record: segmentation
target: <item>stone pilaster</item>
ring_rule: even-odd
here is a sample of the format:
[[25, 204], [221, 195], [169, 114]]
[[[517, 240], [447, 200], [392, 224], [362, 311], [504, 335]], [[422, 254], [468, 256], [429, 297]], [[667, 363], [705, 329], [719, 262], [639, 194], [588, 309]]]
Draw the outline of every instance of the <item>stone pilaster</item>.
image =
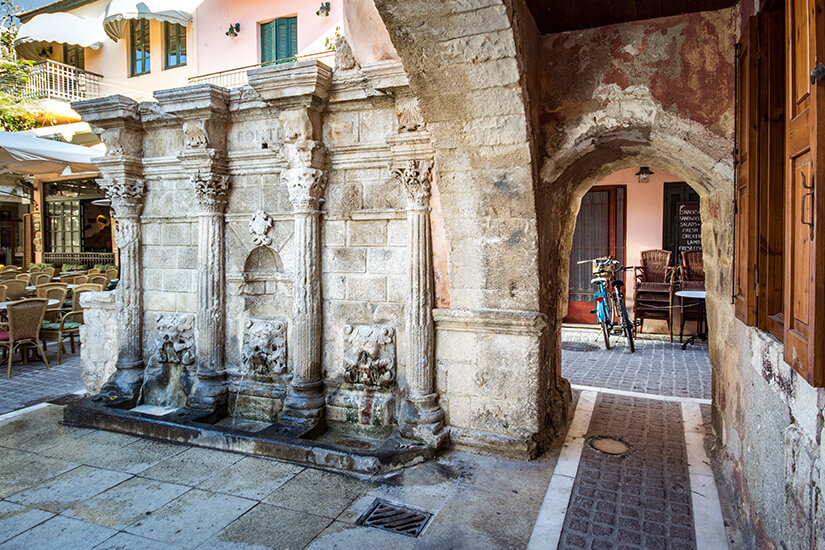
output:
[[433, 301], [433, 280], [430, 219], [429, 212], [432, 160], [408, 160], [389, 165], [391, 174], [402, 186], [408, 202], [407, 214], [409, 234], [410, 266], [410, 277], [407, 332], [409, 340], [406, 367], [407, 392], [403, 430], [407, 436], [437, 447], [442, 443], [448, 433], [444, 428], [444, 414], [438, 402], [438, 397], [434, 387], [434, 326], [432, 313]]
[[283, 420], [294, 422], [318, 422], [324, 415], [325, 401], [323, 388], [321, 360], [322, 322], [321, 271], [320, 256], [320, 205], [326, 186], [326, 149], [320, 142], [309, 140], [305, 134], [298, 132], [283, 146], [289, 167], [282, 175], [288, 187], [289, 197], [294, 209], [294, 236], [296, 256], [293, 280], [292, 340], [289, 347], [293, 365], [293, 375], [288, 395], [284, 403]]
[[207, 83], [173, 90], [154, 91], [154, 95], [166, 112], [173, 112], [183, 120], [181, 127], [183, 149], [178, 153], [178, 157], [191, 182], [198, 209], [198, 255], [197, 312], [195, 324], [195, 337], [196, 375], [187, 398], [187, 408], [212, 410], [225, 404], [227, 391], [225, 367], [226, 323], [225, 228], [225, 213], [230, 185], [226, 157], [229, 91]]
[[200, 409], [214, 409], [226, 396], [224, 360], [225, 352], [225, 308], [226, 296], [224, 232], [225, 226], [225, 211], [229, 186], [229, 176], [217, 174], [202, 175], [198, 173], [190, 177], [200, 209], [198, 216], [198, 275], [197, 294], [198, 312], [196, 320], [196, 354], [197, 360], [196, 379], [187, 403], [188, 407]]
[[110, 200], [117, 224], [117, 242], [119, 250], [120, 279], [116, 293], [117, 323], [117, 342], [120, 349], [108, 350], [117, 355], [116, 370], [103, 386], [101, 392], [122, 400], [136, 399], [143, 379], [144, 364], [142, 340], [143, 320], [143, 298], [141, 244], [141, 222], [146, 190], [143, 174], [143, 131], [137, 102], [121, 95], [72, 103], [72, 107], [91, 125], [106, 147], [105, 156], [95, 159], [102, 176], [99, 184]]
[[140, 218], [143, 208], [145, 193], [145, 182], [141, 179], [123, 177], [114, 179], [104, 179], [102, 185], [109, 199], [117, 221], [117, 240], [119, 248], [120, 271], [116, 297], [117, 319], [117, 341], [121, 344], [115, 372], [103, 387], [102, 393], [112, 393], [125, 397], [134, 397], [142, 382], [144, 365], [142, 339], [143, 324], [141, 238], [141, 222]]

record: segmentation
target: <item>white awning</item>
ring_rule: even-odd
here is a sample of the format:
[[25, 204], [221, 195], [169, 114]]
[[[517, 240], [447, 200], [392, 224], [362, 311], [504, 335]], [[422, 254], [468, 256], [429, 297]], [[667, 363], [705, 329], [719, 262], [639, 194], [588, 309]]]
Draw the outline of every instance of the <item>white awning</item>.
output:
[[74, 174], [98, 172], [97, 166], [91, 160], [102, 155], [100, 151], [84, 147], [18, 133], [0, 131], [0, 173], [10, 173], [35, 176], [49, 174]]
[[20, 57], [32, 60], [37, 60], [41, 58], [39, 52], [48, 47], [52, 43], [58, 43], [74, 45], [96, 49], [102, 46], [105, 35], [98, 19], [93, 21], [81, 18], [70, 13], [45, 13], [36, 16], [19, 28], [15, 44], [16, 51]]
[[174, 24], [179, 24], [185, 27], [192, 21], [195, 10], [203, 0], [112, 0], [106, 9], [103, 21], [104, 32], [115, 42], [125, 34], [127, 20], [143, 19], [167, 22]]

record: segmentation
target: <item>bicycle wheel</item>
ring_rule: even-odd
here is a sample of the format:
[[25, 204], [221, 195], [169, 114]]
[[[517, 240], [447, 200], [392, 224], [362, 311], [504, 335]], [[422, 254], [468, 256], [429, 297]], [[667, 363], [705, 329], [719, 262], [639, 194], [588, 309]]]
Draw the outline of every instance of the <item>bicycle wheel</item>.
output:
[[624, 301], [625, 300], [620, 300], [621, 318], [621, 322], [624, 333], [627, 339], [629, 348], [631, 353], [635, 353], [635, 345], [633, 331], [633, 324], [629, 317]]
[[605, 320], [600, 323], [603, 334], [605, 346], [607, 350], [610, 350], [609, 331], [607, 321]]

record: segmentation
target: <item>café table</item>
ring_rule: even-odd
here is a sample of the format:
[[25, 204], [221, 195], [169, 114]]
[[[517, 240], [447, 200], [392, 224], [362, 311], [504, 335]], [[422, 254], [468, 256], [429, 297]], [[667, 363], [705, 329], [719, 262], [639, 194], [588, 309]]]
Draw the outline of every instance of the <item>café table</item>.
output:
[[[11, 300], [13, 301], [8, 301], [0, 302], [0, 310], [6, 310], [8, 305], [14, 303], [21, 301], [19, 300]], [[56, 299], [49, 299], [48, 306], [53, 306], [60, 303], [60, 300]]]
[[682, 344], [682, 349], [685, 350], [688, 344], [693, 344], [698, 340], [707, 341], [708, 337], [707, 332], [706, 301], [706, 291], [702, 290], [681, 290], [675, 292], [675, 295], [683, 299], [688, 299], [697, 300], [700, 311], [696, 334], [692, 336]]

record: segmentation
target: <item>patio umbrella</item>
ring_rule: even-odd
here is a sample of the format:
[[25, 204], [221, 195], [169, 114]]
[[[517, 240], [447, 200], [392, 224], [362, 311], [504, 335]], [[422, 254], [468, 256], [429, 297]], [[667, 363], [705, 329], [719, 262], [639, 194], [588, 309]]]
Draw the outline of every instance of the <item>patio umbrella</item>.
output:
[[84, 147], [36, 137], [19, 133], [5, 132], [0, 131], [0, 173], [10, 173], [35, 176], [46, 174], [64, 174], [98, 172], [97, 166], [92, 162], [92, 158], [101, 156], [100, 151]]

